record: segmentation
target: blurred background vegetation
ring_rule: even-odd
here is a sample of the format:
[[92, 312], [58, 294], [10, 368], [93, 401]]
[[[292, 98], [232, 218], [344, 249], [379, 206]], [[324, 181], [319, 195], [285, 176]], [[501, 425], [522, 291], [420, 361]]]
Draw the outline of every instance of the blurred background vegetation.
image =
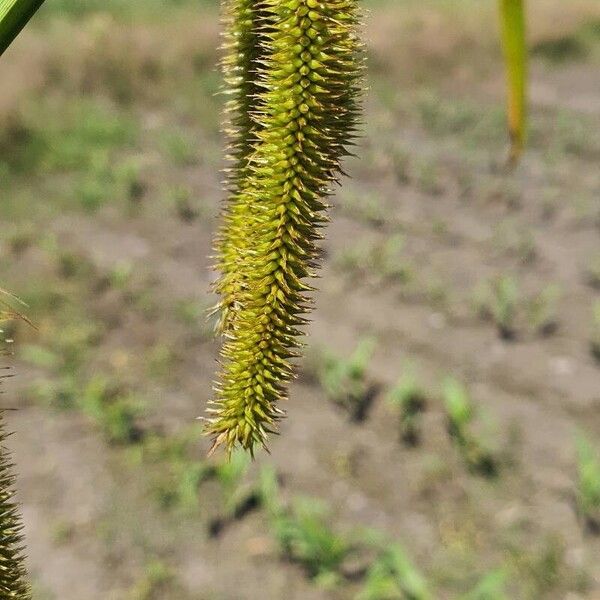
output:
[[0, 241], [0, 282], [25, 300], [37, 331], [20, 322], [9, 325], [4, 334], [15, 341], [15, 374], [2, 397], [12, 435], [36, 600], [154, 600], [357, 599], [591, 599], [600, 597], [600, 203], [600, 6], [596, 0], [529, 2], [530, 46], [533, 57], [530, 147], [519, 169], [507, 173], [503, 70], [494, 0], [382, 0], [365, 2], [369, 71], [363, 141], [347, 168], [352, 177], [337, 193], [324, 247], [324, 270], [301, 376], [293, 387], [281, 438], [252, 465], [243, 456], [208, 458], [197, 420], [209, 398], [217, 348], [205, 310], [212, 304], [211, 242], [218, 221], [222, 156], [218, 11], [214, 0], [50, 0], [0, 63], [0, 186], [3, 226]]

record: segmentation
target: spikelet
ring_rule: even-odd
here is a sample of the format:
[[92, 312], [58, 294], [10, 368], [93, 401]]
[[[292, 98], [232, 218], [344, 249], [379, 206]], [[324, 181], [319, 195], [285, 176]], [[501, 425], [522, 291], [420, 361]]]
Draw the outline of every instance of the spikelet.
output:
[[252, 452], [256, 444], [266, 446], [267, 434], [274, 431], [282, 413], [277, 403], [287, 396], [286, 386], [293, 375], [292, 359], [298, 355], [300, 330], [310, 303], [306, 278], [314, 275], [318, 252], [319, 229], [326, 223], [327, 196], [342, 173], [341, 162], [355, 136], [362, 69], [362, 47], [357, 33], [359, 20], [357, 0], [263, 0], [261, 6], [266, 18], [261, 24], [260, 42], [265, 48], [259, 71], [261, 91], [256, 107], [257, 141], [248, 165], [248, 176], [241, 190], [243, 210], [236, 216], [244, 221], [245, 245], [236, 267], [243, 274], [244, 284], [237, 291], [236, 306], [222, 350], [220, 379], [216, 387], [216, 396], [209, 408], [207, 432], [213, 436], [215, 447], [222, 444], [230, 450], [237, 444]]

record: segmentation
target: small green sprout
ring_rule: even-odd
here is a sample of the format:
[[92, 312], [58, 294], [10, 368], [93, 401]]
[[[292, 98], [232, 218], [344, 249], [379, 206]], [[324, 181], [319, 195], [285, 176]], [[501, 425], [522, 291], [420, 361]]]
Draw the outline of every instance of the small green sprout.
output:
[[339, 254], [336, 258], [336, 262], [340, 270], [348, 272], [354, 276], [363, 278], [369, 276], [373, 277], [380, 282], [395, 282], [403, 284], [409, 283], [413, 277], [413, 272], [404, 255], [405, 237], [400, 234], [395, 234], [382, 240], [366, 241], [357, 244]]
[[347, 540], [330, 529], [325, 520], [326, 512], [323, 506], [311, 499], [301, 499], [296, 501], [290, 511], [279, 515], [274, 525], [275, 534], [283, 555], [292, 561], [301, 565], [310, 577], [326, 587], [331, 587], [337, 584], [342, 578], [342, 565], [352, 551], [352, 547]]
[[476, 412], [475, 408], [467, 391], [461, 383], [455, 379], [449, 378], [444, 382], [443, 393], [448, 425], [448, 433], [456, 444], [467, 466], [473, 471], [489, 477], [496, 475], [498, 466], [497, 462], [490, 449], [471, 431]]
[[323, 357], [318, 373], [319, 381], [329, 399], [346, 410], [353, 421], [361, 421], [365, 419], [369, 408], [375, 395], [376, 389], [367, 379], [367, 370], [375, 348], [376, 340], [370, 336], [360, 340], [355, 350], [349, 359], [340, 358], [328, 352]]
[[461, 600], [508, 600], [508, 595], [506, 594], [507, 574], [506, 569], [497, 569], [488, 573], [482, 577], [473, 590], [461, 597]]
[[387, 396], [387, 401], [390, 406], [399, 410], [399, 427], [401, 440], [406, 444], [410, 446], [416, 446], [419, 442], [421, 433], [420, 428], [420, 415], [425, 410], [427, 401], [427, 394], [420, 385], [412, 369], [409, 366], [397, 383], [389, 392]]
[[600, 461], [590, 442], [582, 433], [577, 436], [578, 479], [577, 492], [577, 501], [580, 514], [589, 528], [594, 531], [600, 531]]
[[596, 301], [593, 307], [592, 330], [592, 334], [590, 344], [590, 350], [592, 355], [597, 362], [600, 363], [600, 301]]
[[475, 292], [475, 304], [477, 309], [481, 316], [492, 320], [495, 324], [501, 337], [506, 340], [513, 340], [516, 334], [516, 324], [517, 308], [519, 300], [519, 291], [517, 281], [511, 276], [500, 276], [485, 284], [478, 287]]
[[323, 505], [313, 499], [304, 498], [296, 500], [290, 508], [282, 504], [280, 488], [275, 469], [266, 466], [261, 472], [259, 480], [260, 500], [267, 512], [272, 530], [283, 556], [289, 560], [302, 566], [310, 577], [326, 587], [333, 587], [343, 579], [342, 565], [354, 550], [352, 544], [345, 538], [332, 531], [326, 523], [326, 511]]
[[493, 285], [493, 297], [492, 312], [494, 320], [503, 339], [512, 339], [515, 334], [515, 329], [514, 324], [516, 312], [516, 307], [518, 303], [518, 287], [514, 278], [507, 276], [503, 276], [496, 280]]
[[432, 598], [426, 581], [408, 558], [403, 548], [397, 544], [386, 547], [368, 571], [364, 587], [355, 600], [428, 600]]
[[141, 436], [141, 429], [135, 424], [141, 408], [140, 403], [131, 395], [110, 384], [104, 377], [94, 376], [84, 388], [79, 403], [81, 410], [96, 422], [109, 442], [119, 444], [125, 444], [137, 442]]
[[534, 331], [538, 332], [542, 335], [547, 336], [555, 332], [558, 326], [558, 319], [557, 315], [558, 309], [558, 305], [561, 295], [561, 287], [555, 284], [549, 284], [536, 296], [529, 302], [528, 312], [529, 322]]

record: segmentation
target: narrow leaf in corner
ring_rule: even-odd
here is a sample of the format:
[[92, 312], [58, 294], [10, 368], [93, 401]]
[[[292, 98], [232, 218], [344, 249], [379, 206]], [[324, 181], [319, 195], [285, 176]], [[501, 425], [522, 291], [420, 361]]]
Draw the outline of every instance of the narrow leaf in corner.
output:
[[2, 55], [44, 2], [44, 0], [0, 0], [0, 55]]

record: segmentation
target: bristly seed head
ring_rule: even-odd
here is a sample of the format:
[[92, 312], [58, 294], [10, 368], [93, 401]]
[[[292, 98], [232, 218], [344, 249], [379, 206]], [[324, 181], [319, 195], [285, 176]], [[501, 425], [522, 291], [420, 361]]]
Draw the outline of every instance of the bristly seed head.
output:
[[[222, 296], [222, 320], [225, 339], [221, 354], [221, 371], [205, 430], [214, 437], [214, 446], [225, 445], [229, 450], [238, 444], [251, 452], [257, 444], [266, 447], [267, 435], [274, 432], [283, 413], [277, 404], [287, 396], [287, 385], [294, 374], [291, 360], [299, 353], [301, 330], [310, 304], [308, 278], [313, 276], [318, 260], [319, 229], [326, 223], [326, 201], [333, 183], [342, 175], [341, 161], [355, 137], [362, 70], [362, 48], [358, 35], [358, 0], [265, 0], [252, 4], [260, 15], [253, 21], [255, 50], [242, 52], [245, 77], [256, 71], [252, 98], [238, 87], [231, 88], [238, 99], [235, 110], [253, 111], [246, 121], [241, 113], [234, 119], [249, 126], [233, 128], [233, 148], [244, 148], [236, 158], [231, 195], [225, 210], [225, 224], [217, 246], [222, 277], [216, 289]], [[233, 6], [242, 11], [248, 2], [234, 2]], [[238, 33], [229, 32], [230, 38], [243, 39]], [[246, 62], [250, 56], [254, 57], [251, 68]]]

